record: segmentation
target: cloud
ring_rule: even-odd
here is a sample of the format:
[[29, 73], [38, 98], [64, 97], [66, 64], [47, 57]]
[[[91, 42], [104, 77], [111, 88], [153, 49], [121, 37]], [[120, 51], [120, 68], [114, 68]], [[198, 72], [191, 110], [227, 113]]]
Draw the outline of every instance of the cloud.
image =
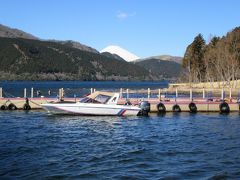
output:
[[136, 12], [131, 13], [121, 12], [123, 11], [118, 11], [117, 14], [117, 18], [120, 19], [125, 19], [129, 17], [132, 17], [136, 15]]

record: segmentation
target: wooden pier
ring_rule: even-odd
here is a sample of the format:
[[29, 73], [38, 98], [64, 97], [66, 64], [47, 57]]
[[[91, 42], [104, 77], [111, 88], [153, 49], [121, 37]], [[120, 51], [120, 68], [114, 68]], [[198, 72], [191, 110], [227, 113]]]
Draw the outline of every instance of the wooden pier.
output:
[[[181, 91], [177, 89], [171, 92], [165, 89], [151, 90], [149, 88], [146, 90], [138, 90], [120, 89], [120, 98], [117, 104], [126, 104], [127, 101], [134, 105], [138, 105], [142, 100], [150, 102], [151, 112], [222, 112], [222, 106], [227, 106], [230, 112], [240, 112], [239, 99], [236, 93], [234, 95], [231, 90], [227, 93], [222, 89], [219, 90], [219, 97], [207, 97], [208, 90], [204, 89], [196, 92], [189, 88], [189, 97], [180, 97]], [[26, 90], [24, 90], [24, 97], [20, 98], [10, 98], [2, 97], [2, 88], [0, 88], [0, 111], [9, 110], [27, 110], [42, 109], [41, 104], [46, 103], [62, 101], [65, 102], [75, 102], [80, 101], [81, 98], [63, 98], [64, 92], [63, 88], [59, 89], [59, 98], [37, 97], [33, 97], [33, 95], [29, 98], [26, 97]], [[145, 93], [145, 96], [140, 98], [132, 97], [135, 93]], [[174, 97], [168, 97], [163, 94], [167, 92], [174, 94]], [[201, 97], [194, 98], [193, 93], [200, 93]], [[90, 92], [95, 91], [92, 88]], [[184, 92], [186, 96], [186, 91], [184, 91]]]

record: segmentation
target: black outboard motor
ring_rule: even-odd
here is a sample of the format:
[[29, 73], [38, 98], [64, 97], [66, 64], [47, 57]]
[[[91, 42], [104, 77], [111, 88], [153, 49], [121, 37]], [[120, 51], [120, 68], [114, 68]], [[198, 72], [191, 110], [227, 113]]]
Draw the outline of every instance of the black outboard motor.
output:
[[147, 101], [141, 101], [139, 105], [139, 106], [141, 109], [139, 113], [137, 114], [140, 116], [148, 116], [148, 114], [150, 111], [150, 103]]

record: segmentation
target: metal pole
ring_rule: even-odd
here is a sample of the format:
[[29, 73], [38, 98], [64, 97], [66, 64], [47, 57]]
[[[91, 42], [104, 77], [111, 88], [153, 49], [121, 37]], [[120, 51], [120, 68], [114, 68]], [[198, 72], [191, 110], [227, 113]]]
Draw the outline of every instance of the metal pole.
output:
[[224, 91], [222, 87], [221, 94], [221, 100], [225, 99], [224, 98]]
[[61, 98], [65, 97], [64, 96], [64, 89], [62, 87], [62, 94]]
[[25, 87], [24, 89], [24, 98], [28, 97], [27, 96], [27, 91]]
[[0, 89], [0, 98], [2, 98], [2, 86]]
[[190, 90], [190, 100], [191, 102], [193, 98], [191, 97], [193, 97], [192, 94], [192, 87]]
[[35, 89], [31, 88], [31, 98], [33, 98], [34, 94], [33, 95], [34, 90]]
[[176, 98], [178, 98], [178, 89], [176, 87]]
[[129, 89], [127, 89], [127, 99], [129, 99]]
[[203, 87], [203, 99], [205, 99], [205, 89]]
[[148, 96], [148, 100], [150, 97], [150, 88], [148, 88], [148, 93], [147, 91]]
[[232, 96], [232, 88], [230, 88], [229, 93], [229, 97], [231, 100]]
[[160, 102], [161, 100], [161, 89], [159, 89], [158, 94]]
[[61, 87], [59, 90], [59, 100], [61, 100], [61, 93], [62, 95], [61, 91]]
[[122, 94], [123, 90], [124, 89], [120, 88], [120, 98], [122, 98]]

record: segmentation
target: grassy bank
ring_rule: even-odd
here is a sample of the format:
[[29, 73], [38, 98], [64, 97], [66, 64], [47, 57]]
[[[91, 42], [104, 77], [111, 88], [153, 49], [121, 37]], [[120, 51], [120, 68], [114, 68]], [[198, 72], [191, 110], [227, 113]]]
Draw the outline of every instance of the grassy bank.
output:
[[230, 88], [235, 89], [240, 89], [240, 80], [234, 80], [236, 81], [224, 82], [212, 82], [196, 83], [181, 83], [173, 84], [169, 84], [169, 89], [175, 89], [173, 88], [184, 89], [190, 89], [188, 88], [197, 89], [204, 89], [202, 88], [209, 89], [217, 89], [221, 88], [222, 90], [222, 88], [226, 89]]

